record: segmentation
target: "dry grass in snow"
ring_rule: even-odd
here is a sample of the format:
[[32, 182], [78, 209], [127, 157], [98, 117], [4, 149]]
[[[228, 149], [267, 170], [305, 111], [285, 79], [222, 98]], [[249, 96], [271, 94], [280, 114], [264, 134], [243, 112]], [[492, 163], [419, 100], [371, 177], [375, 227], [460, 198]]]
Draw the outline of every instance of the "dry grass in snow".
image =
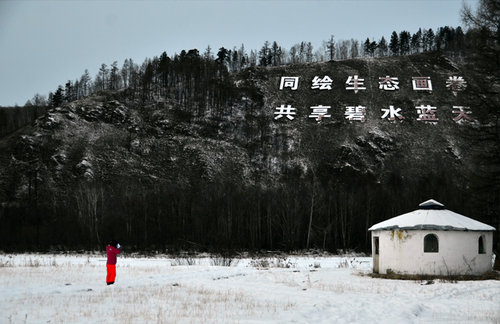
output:
[[189, 262], [165, 257], [151, 258], [118, 257], [116, 285], [110, 286], [105, 285], [105, 256], [0, 255], [0, 323], [260, 323], [380, 323], [395, 322], [416, 323], [439, 322], [468, 323], [500, 323], [500, 282], [496, 280], [452, 282], [436, 281], [428, 286], [425, 282], [379, 279], [361, 275], [370, 271], [371, 263], [370, 258], [308, 257], [271, 258], [259, 260], [242, 259], [231, 262], [231, 266], [216, 266], [214, 260], [209, 258], [191, 258]]

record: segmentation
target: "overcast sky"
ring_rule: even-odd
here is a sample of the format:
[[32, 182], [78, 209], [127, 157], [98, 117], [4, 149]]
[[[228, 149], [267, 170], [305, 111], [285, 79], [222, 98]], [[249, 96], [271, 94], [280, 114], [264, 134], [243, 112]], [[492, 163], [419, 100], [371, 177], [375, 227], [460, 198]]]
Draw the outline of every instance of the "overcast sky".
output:
[[[0, 0], [0, 106], [22, 105], [36, 93], [46, 95], [67, 81], [79, 78], [87, 68], [93, 77], [102, 63], [109, 65], [116, 60], [120, 67], [126, 58], [131, 58], [138, 64], [165, 51], [171, 56], [185, 49], [197, 48], [201, 53], [209, 44], [215, 51], [222, 46], [231, 49], [244, 43], [246, 49], [260, 49], [266, 40], [275, 41], [286, 49], [301, 41], [311, 41], [316, 49], [333, 34], [337, 40], [354, 38], [363, 41], [368, 37], [378, 41], [383, 35], [388, 40], [393, 30], [415, 32], [421, 27], [434, 29], [446, 25], [454, 27], [461, 25], [459, 13], [463, 0], [324, 0], [320, 1], [284, 0], [270, 0], [248, 1], [241, 0], [127, 1], [94, 1]], [[464, 0], [475, 8], [479, 0]]]

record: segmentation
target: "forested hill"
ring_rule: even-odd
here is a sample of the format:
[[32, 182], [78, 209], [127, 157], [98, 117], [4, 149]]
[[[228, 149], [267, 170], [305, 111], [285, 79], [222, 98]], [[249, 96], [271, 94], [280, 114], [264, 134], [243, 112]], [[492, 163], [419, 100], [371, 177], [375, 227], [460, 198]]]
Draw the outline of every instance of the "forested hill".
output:
[[500, 81], [486, 61], [478, 58], [454, 59], [433, 52], [419, 55], [336, 61], [275, 67], [255, 67], [231, 74], [217, 63], [209, 64], [194, 56], [181, 68], [152, 69], [140, 85], [120, 90], [110, 90], [53, 108], [33, 125], [0, 140], [0, 249], [92, 249], [101, 247], [110, 237], [116, 238], [130, 249], [257, 250], [286, 250], [307, 248], [368, 250], [370, 245], [368, 229], [374, 223], [415, 209], [420, 202], [432, 198], [444, 203], [447, 208], [499, 228], [500, 172], [499, 131]]

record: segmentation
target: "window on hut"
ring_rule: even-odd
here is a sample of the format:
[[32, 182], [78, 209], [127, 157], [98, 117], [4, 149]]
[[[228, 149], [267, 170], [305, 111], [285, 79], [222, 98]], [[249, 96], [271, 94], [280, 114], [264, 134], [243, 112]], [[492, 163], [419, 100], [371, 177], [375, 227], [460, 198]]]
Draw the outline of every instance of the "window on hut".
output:
[[434, 234], [429, 234], [424, 237], [424, 252], [429, 253], [435, 253], [439, 252], [439, 246], [438, 237]]
[[483, 236], [480, 236], [478, 240], [478, 253], [481, 254], [485, 254], [484, 241]]

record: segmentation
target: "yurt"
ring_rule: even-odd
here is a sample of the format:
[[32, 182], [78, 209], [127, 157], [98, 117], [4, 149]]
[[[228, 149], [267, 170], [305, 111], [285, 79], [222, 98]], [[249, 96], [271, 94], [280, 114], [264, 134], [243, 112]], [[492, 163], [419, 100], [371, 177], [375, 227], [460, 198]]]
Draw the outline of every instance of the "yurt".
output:
[[445, 276], [468, 275], [481, 275], [492, 270], [493, 244], [493, 233], [496, 228], [446, 209], [443, 204], [431, 199], [420, 204], [419, 209], [387, 220], [370, 227], [372, 243], [373, 272], [383, 274], [394, 273], [406, 275], [430, 275]]

